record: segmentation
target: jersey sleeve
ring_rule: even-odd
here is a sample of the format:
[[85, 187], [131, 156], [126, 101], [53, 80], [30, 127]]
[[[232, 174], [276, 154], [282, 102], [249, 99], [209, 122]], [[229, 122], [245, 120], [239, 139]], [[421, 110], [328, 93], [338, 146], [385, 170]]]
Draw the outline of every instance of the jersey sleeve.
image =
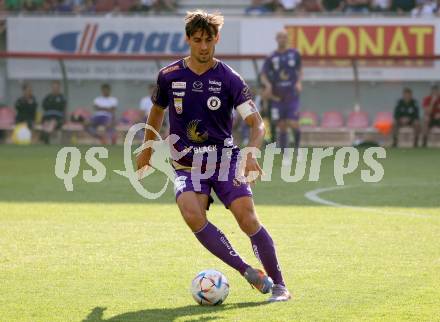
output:
[[156, 87], [155, 87], [151, 100], [153, 103], [163, 108], [167, 108], [169, 104], [168, 91], [168, 87], [167, 82], [162, 73], [160, 71], [157, 78], [157, 80]]
[[270, 56], [266, 58], [263, 64], [262, 70], [261, 72], [265, 74], [267, 76], [269, 76], [271, 72], [272, 68], [271, 56]]
[[296, 64], [294, 65], [296, 65], [298, 70], [300, 70], [302, 67], [302, 59], [300, 54], [296, 49], [295, 54]]
[[233, 108], [235, 108], [243, 103], [247, 101], [252, 100], [252, 95], [250, 91], [250, 89], [246, 83], [240, 75], [234, 73], [232, 74], [231, 83], [231, 90], [232, 96]]

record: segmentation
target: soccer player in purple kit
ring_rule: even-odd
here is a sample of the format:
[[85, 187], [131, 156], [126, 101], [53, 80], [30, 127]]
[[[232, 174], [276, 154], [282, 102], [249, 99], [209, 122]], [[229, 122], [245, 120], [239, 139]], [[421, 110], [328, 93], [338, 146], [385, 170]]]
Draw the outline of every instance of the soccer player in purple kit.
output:
[[[291, 296], [285, 285], [278, 262], [273, 240], [258, 218], [256, 212], [249, 183], [237, 179], [235, 172], [241, 161], [244, 163], [244, 176], [251, 172], [263, 173], [256, 159], [250, 154], [242, 160], [239, 156], [241, 151], [233, 144], [232, 133], [232, 110], [235, 108], [251, 129], [248, 147], [260, 148], [265, 133], [264, 124], [252, 101], [248, 88], [242, 77], [224, 63], [214, 58], [215, 46], [219, 40], [219, 32], [225, 19], [219, 14], [211, 14], [198, 10], [188, 13], [185, 19], [186, 40], [190, 48], [190, 56], [173, 63], [160, 70], [157, 80], [156, 91], [152, 98], [153, 104], [147, 123], [156, 130], [160, 129], [164, 117], [165, 109], [169, 107], [170, 134], [180, 136], [173, 148], [178, 151], [187, 151], [186, 155], [177, 160], [171, 160], [176, 173], [175, 187], [176, 201], [184, 220], [201, 244], [213, 254], [240, 273], [248, 282], [262, 293], [272, 292], [269, 302], [288, 301]], [[233, 248], [223, 233], [207, 219], [207, 211], [212, 200], [211, 188], [221, 201], [233, 214], [243, 232], [249, 236], [254, 253], [264, 267], [266, 273], [247, 264]], [[205, 152], [217, 153], [213, 175], [208, 178], [199, 178], [197, 186], [194, 179], [194, 160]], [[147, 147], [137, 156], [137, 169], [146, 169], [150, 164], [152, 149]], [[154, 140], [156, 134], [152, 131], [146, 128], [144, 142]], [[229, 162], [227, 167], [223, 167], [223, 158], [222, 151], [226, 148]], [[210, 165], [204, 165], [206, 171]]]
[[265, 89], [263, 92], [263, 97], [271, 100], [271, 110], [272, 120], [276, 122], [279, 130], [279, 141], [281, 149], [288, 147], [288, 129], [292, 128], [294, 137], [294, 146], [299, 160], [301, 160], [301, 156], [298, 149], [300, 144], [299, 111], [299, 95], [302, 90], [302, 76], [301, 57], [298, 51], [292, 48], [288, 48], [288, 36], [286, 31], [279, 31], [276, 36], [276, 40], [278, 44], [277, 50], [267, 57], [264, 63], [261, 75], [261, 81]]

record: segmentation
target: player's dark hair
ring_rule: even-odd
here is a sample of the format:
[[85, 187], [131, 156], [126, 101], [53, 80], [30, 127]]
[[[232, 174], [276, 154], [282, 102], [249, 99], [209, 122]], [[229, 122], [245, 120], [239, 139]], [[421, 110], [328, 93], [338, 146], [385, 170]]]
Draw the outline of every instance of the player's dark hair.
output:
[[410, 88], [406, 87], [406, 89], [405, 87], [403, 91], [404, 93], [408, 93], [412, 94], [412, 90]]
[[23, 91], [27, 90], [30, 86], [30, 84], [28, 83], [23, 83], [22, 86], [22, 91]]
[[197, 11], [187, 12], [185, 19], [185, 31], [188, 38], [195, 34], [199, 30], [206, 32], [208, 36], [213, 37], [217, 36], [218, 32], [222, 28], [224, 21], [224, 17], [219, 13], [214, 13], [210, 14], [204, 11], [198, 9]]
[[105, 90], [103, 89], [111, 90], [111, 88], [110, 84], [106, 83], [105, 83], [101, 85], [101, 89], [102, 89]]

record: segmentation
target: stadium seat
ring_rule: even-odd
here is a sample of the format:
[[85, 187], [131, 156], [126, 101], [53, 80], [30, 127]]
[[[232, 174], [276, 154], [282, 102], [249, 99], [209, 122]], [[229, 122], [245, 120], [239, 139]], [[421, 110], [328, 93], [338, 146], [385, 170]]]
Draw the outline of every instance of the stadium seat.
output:
[[84, 131], [84, 125], [91, 117], [91, 112], [85, 108], [79, 107], [81, 108], [76, 108], [72, 113], [71, 112], [67, 121], [63, 126], [63, 132], [79, 132]]
[[392, 124], [393, 120], [393, 116], [392, 112], [386, 111], [377, 112], [377, 113], [375, 117], [374, 124], [377, 124], [377, 122], [386, 121], [390, 121]]
[[347, 121], [347, 128], [352, 129], [367, 129], [369, 126], [369, 122], [368, 113], [364, 111], [352, 111], [349, 115]]
[[101, 12], [109, 12], [113, 11], [113, 10], [117, 4], [116, 1], [112, 0], [97, 0], [96, 3], [96, 7], [95, 5], [96, 11], [97, 13]]
[[138, 109], [126, 109], [122, 114], [120, 122], [122, 124], [127, 124], [132, 125], [141, 121], [142, 121], [143, 113], [144, 112]]
[[327, 129], [338, 129], [343, 127], [344, 125], [344, 118], [341, 112], [335, 111], [329, 111], [324, 113], [322, 119], [321, 123], [321, 127]]
[[0, 129], [3, 130], [11, 130], [14, 128], [15, 124], [15, 110], [9, 107], [1, 107], [0, 110]]
[[135, 0], [118, 0], [117, 3], [120, 11], [124, 12], [128, 12], [130, 9], [136, 2]]
[[309, 111], [304, 111], [300, 113], [300, 117], [299, 122], [301, 127], [311, 127], [313, 128], [318, 126], [318, 116], [315, 112]]

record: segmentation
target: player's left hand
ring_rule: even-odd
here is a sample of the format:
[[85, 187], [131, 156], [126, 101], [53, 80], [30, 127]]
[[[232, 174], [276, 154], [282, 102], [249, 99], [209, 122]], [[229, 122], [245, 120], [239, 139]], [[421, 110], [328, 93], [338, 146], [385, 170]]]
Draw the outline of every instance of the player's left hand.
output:
[[247, 182], [251, 183], [255, 183], [259, 177], [263, 174], [263, 172], [257, 161], [254, 157], [250, 156], [248, 156], [246, 160], [245, 168], [244, 171], [244, 175], [246, 179]]
[[303, 88], [302, 86], [302, 82], [296, 82], [295, 87], [295, 88], [297, 92], [297, 93], [301, 93]]

